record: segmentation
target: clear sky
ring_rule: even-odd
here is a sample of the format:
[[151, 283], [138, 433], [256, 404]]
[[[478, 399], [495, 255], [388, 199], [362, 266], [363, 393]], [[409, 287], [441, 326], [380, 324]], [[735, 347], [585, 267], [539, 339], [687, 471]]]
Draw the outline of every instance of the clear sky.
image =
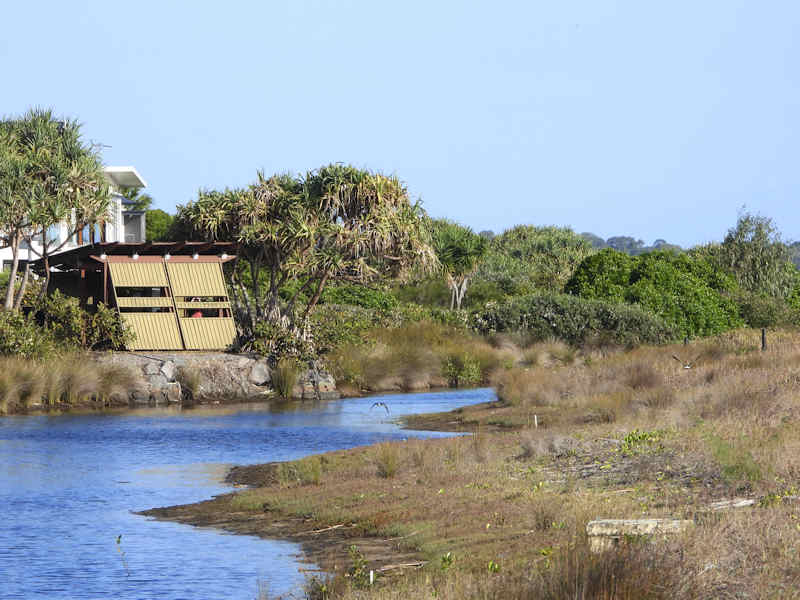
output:
[[103, 150], [106, 164], [137, 166], [158, 206], [169, 211], [194, 197], [198, 189], [246, 185], [258, 170], [303, 172], [333, 161], [396, 173], [432, 215], [452, 218], [479, 230], [500, 230], [518, 223], [567, 225], [605, 237], [619, 234], [689, 245], [722, 238], [742, 206], [773, 218], [788, 239], [800, 239], [800, 3], [789, 1], [518, 1], [302, 1], [124, 2], [27, 0], [3, 3], [0, 39], [0, 112], [16, 116], [32, 106], [44, 106], [83, 122], [86, 138], [112, 146]]

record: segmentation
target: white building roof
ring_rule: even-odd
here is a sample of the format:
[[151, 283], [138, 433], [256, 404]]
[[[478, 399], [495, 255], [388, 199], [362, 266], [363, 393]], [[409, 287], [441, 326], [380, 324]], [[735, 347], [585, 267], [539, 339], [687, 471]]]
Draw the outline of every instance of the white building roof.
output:
[[142, 188], [148, 185], [138, 172], [134, 166], [108, 166], [103, 169], [106, 176], [112, 185], [117, 189], [124, 188]]

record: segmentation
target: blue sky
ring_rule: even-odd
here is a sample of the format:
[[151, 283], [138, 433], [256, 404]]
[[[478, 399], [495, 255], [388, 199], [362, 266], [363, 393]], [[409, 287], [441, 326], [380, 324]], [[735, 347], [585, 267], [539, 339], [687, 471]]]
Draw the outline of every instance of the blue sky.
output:
[[0, 51], [2, 113], [12, 116], [41, 105], [82, 121], [86, 138], [112, 146], [103, 152], [106, 164], [137, 166], [158, 206], [169, 211], [193, 198], [199, 188], [239, 187], [255, 179], [256, 170], [302, 172], [330, 162], [344, 162], [397, 174], [432, 215], [452, 218], [479, 230], [500, 230], [518, 223], [566, 225], [606, 237], [622, 234], [689, 245], [722, 238], [742, 206], [773, 218], [787, 239], [800, 239], [800, 67], [800, 4], [794, 2], [678, 1], [490, 2], [418, 1], [84, 2], [11, 2], [4, 6]]

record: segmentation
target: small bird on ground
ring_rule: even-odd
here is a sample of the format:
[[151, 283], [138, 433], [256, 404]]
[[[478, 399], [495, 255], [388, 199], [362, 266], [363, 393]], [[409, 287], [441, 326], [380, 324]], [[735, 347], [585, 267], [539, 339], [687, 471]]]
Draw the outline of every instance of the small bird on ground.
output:
[[687, 362], [674, 355], [672, 355], [672, 359], [673, 358], [677, 361], [682, 364], [684, 369], [691, 369], [697, 361], [702, 355], [699, 355], [696, 357], [691, 361]]
[[379, 406], [383, 407], [386, 411], [388, 416], [389, 413], [390, 415], [390, 411], [389, 407], [383, 402], [380, 401], [373, 403], [370, 409], [371, 410], [376, 407]]

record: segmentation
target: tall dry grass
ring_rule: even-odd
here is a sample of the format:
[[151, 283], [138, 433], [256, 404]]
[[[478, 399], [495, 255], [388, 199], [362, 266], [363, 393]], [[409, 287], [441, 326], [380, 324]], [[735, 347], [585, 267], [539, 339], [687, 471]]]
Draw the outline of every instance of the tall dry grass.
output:
[[[388, 447], [359, 449], [335, 454], [320, 481], [319, 494], [300, 498], [281, 489], [265, 488], [248, 492], [280, 514], [313, 515], [317, 527], [349, 522], [359, 534], [390, 538], [402, 552], [416, 552], [426, 567], [362, 590], [341, 576], [330, 582], [328, 598], [364, 599], [481, 598], [733, 598], [799, 597], [800, 570], [800, 335], [786, 331], [769, 335], [767, 352], [759, 351], [759, 331], [746, 331], [689, 344], [624, 351], [592, 348], [566, 354], [557, 342], [520, 348], [513, 368], [497, 365], [490, 376], [502, 401], [442, 415], [439, 424], [474, 434], [468, 437], [391, 443], [392, 477], [385, 477], [377, 467]], [[686, 518], [696, 523], [686, 534], [667, 539], [628, 540], [616, 551], [597, 555], [587, 552], [586, 522], [599, 518], [639, 518], [643, 517]], [[756, 503], [748, 509], [710, 512], [711, 502], [745, 496]], [[380, 559], [364, 552], [371, 569], [381, 566]], [[496, 351], [507, 341], [495, 339]]]
[[137, 385], [138, 381], [132, 370], [116, 365], [105, 365], [90, 361], [82, 356], [66, 356], [49, 359], [46, 363], [10, 357], [0, 358], [0, 414], [13, 414], [31, 410], [55, 408], [61, 406], [107, 406], [113, 404], [127, 404], [127, 393]]

